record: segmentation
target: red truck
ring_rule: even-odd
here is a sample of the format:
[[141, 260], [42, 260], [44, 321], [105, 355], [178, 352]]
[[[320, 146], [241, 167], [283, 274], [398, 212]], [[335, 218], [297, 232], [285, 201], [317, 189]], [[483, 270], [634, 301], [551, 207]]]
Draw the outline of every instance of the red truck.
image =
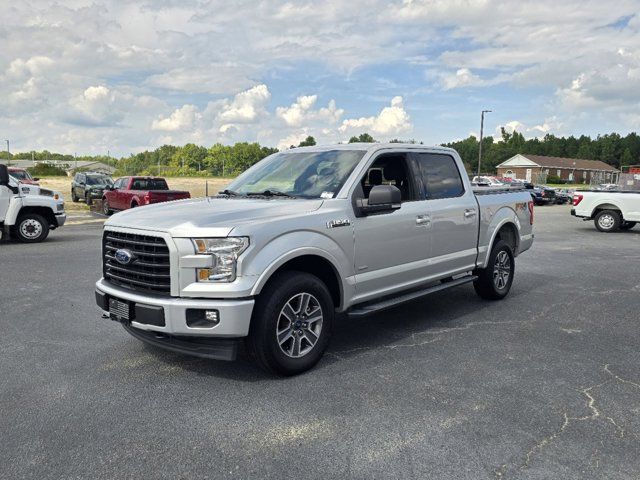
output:
[[165, 179], [156, 177], [133, 176], [131, 177], [123, 177], [116, 180], [111, 188], [104, 191], [103, 198], [103, 213], [108, 216], [115, 211], [119, 211], [140, 206], [163, 202], [190, 198], [190, 193], [187, 191], [170, 190]]
[[39, 178], [33, 178], [27, 170], [20, 168], [12, 167], [8, 167], [8, 173], [20, 182], [20, 183], [39, 186]]

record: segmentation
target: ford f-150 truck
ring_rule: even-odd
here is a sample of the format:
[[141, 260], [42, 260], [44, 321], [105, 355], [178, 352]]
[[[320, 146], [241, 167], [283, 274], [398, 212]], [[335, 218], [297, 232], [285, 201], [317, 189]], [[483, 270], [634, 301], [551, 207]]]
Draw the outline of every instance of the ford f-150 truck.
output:
[[26, 243], [33, 243], [40, 242], [46, 239], [50, 231], [64, 225], [66, 218], [63, 198], [59, 193], [33, 185], [23, 184], [11, 176], [6, 165], [0, 164], [0, 239], [10, 234], [19, 240]]
[[570, 214], [587, 220], [593, 220], [596, 228], [602, 232], [613, 232], [619, 230], [628, 230], [634, 227], [640, 220], [640, 192], [634, 191], [606, 190], [605, 191], [584, 190], [574, 192], [573, 199], [573, 207]]
[[165, 179], [156, 177], [123, 177], [115, 181], [113, 185], [105, 188], [102, 195], [103, 207], [103, 214], [110, 215], [115, 211], [119, 211], [140, 206], [163, 202], [190, 198], [190, 193], [186, 191], [170, 190]]
[[480, 297], [500, 300], [508, 294], [514, 278], [514, 258], [532, 246], [533, 201], [528, 191], [486, 187], [473, 191], [459, 155], [452, 149], [417, 145], [356, 144], [301, 148], [273, 154], [250, 168], [216, 196], [136, 209], [114, 215], [105, 223], [102, 241], [103, 278], [96, 283], [96, 300], [105, 317], [120, 321], [129, 333], [143, 341], [171, 350], [214, 359], [234, 359], [239, 341], [244, 340], [252, 357], [265, 369], [285, 376], [311, 369], [327, 348], [336, 312], [359, 318], [444, 289], [472, 282]]

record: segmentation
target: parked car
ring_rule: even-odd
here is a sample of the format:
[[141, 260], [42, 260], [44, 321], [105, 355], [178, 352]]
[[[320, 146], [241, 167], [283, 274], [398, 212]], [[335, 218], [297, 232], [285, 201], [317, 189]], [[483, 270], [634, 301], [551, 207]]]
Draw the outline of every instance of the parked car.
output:
[[500, 181], [495, 177], [491, 176], [473, 176], [472, 183], [478, 186], [502, 186], [505, 184]]
[[581, 190], [573, 193], [573, 207], [571, 211], [571, 215], [587, 220], [593, 220], [596, 228], [602, 232], [613, 232], [619, 230], [628, 230], [633, 228], [640, 219], [640, 191], [607, 191]]
[[568, 190], [569, 189], [562, 189], [558, 188], [556, 189], [555, 190], [555, 203], [558, 204], [567, 204], [571, 203], [573, 194], [573, 192]]
[[104, 191], [113, 185], [113, 181], [111, 177], [103, 173], [95, 172], [78, 172], [75, 175], [71, 185], [71, 194], [73, 202], [77, 202], [81, 199], [88, 205], [92, 204], [93, 200], [102, 198]]
[[543, 186], [535, 185], [530, 191], [532, 197], [534, 201], [537, 206], [545, 205], [554, 204], [556, 200], [556, 194], [555, 190], [549, 187]]
[[132, 336], [158, 347], [207, 358], [234, 360], [240, 342], [244, 340], [252, 357], [265, 369], [285, 376], [300, 373], [316, 365], [327, 347], [337, 311], [359, 318], [455, 286], [472, 283], [480, 298], [499, 300], [507, 296], [514, 278], [515, 257], [532, 246], [533, 202], [527, 191], [485, 188], [473, 190], [460, 157], [453, 149], [418, 145], [373, 143], [299, 148], [272, 154], [243, 173], [216, 197], [156, 205], [117, 214], [105, 223], [103, 237], [103, 277], [97, 282], [95, 299], [105, 316], [121, 323]]
[[186, 191], [170, 190], [164, 178], [154, 177], [135, 176], [133, 177], [124, 177], [120, 178], [109, 188], [104, 190], [102, 195], [103, 205], [103, 213], [108, 216], [114, 212], [151, 204], [190, 198], [190, 193]]
[[33, 178], [27, 170], [21, 168], [13, 167], [8, 167], [8, 171], [9, 175], [13, 177], [21, 183], [29, 185], [39, 185], [39, 178]]
[[59, 193], [33, 185], [23, 184], [10, 175], [6, 165], [0, 164], [0, 239], [9, 234], [21, 241], [27, 243], [33, 243], [40, 242], [46, 239], [50, 231], [64, 225], [66, 218], [63, 198]]

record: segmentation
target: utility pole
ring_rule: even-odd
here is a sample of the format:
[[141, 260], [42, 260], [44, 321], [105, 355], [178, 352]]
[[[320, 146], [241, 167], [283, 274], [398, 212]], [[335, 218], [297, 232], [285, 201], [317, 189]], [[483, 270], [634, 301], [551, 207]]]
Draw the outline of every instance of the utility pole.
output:
[[478, 162], [477, 175], [479, 176], [481, 173], [482, 148], [483, 134], [484, 115], [491, 112], [491, 110], [482, 110], [481, 115], [480, 141], [479, 142], [479, 153]]
[[6, 140], [7, 148], [7, 164], [9, 167], [11, 163], [10, 148], [10, 143], [8, 139]]

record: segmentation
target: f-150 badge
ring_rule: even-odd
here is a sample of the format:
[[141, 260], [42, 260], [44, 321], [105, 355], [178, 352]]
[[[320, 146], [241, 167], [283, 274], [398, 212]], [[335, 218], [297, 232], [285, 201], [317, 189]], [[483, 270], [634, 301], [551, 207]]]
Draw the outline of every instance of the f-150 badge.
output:
[[326, 225], [328, 229], [338, 227], [349, 226], [350, 224], [350, 220], [348, 219], [340, 219], [336, 220], [332, 220], [328, 221]]

